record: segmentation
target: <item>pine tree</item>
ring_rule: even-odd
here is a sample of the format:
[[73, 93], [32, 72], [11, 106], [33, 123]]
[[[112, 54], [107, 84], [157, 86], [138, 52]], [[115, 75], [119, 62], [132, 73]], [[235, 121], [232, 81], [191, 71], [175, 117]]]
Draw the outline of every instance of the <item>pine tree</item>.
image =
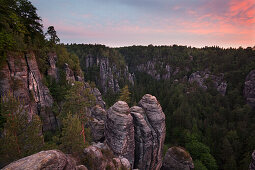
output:
[[66, 118], [63, 119], [63, 121], [62, 136], [60, 140], [62, 144], [61, 143], [60, 147], [64, 152], [69, 153], [76, 154], [80, 153], [85, 146], [83, 139], [82, 131], [83, 131], [82, 123], [79, 118], [77, 114], [73, 115], [70, 113], [68, 113]]
[[1, 98], [0, 110], [0, 114], [4, 119], [3, 124], [3, 128], [0, 132], [2, 136], [0, 139], [0, 166], [15, 160], [23, 157], [37, 152], [41, 150], [43, 145], [43, 138], [41, 133], [42, 127], [41, 121], [37, 115], [33, 116], [31, 121], [28, 120], [28, 115], [24, 108], [17, 99], [16, 99], [10, 95], [5, 96]]
[[119, 100], [127, 102], [129, 105], [130, 101], [130, 94], [132, 93], [129, 92], [128, 85], [125, 85], [124, 88], [121, 89], [121, 91], [120, 95]]

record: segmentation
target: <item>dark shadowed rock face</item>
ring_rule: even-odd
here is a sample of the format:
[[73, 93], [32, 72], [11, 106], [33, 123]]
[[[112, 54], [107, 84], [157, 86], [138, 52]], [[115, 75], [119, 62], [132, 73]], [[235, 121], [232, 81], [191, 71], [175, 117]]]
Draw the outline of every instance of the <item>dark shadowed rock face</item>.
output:
[[[3, 168], [3, 170], [23, 170], [27, 169], [32, 170], [52, 169], [65, 170], [76, 170], [76, 164], [74, 160], [67, 156], [65, 154], [58, 150], [50, 150], [46, 151], [42, 151], [33, 155], [23, 158], [12, 163]], [[82, 167], [85, 168], [85, 166]]]
[[153, 147], [153, 142], [155, 145], [156, 141], [154, 139], [153, 141], [153, 136], [156, 136], [156, 133], [152, 130], [150, 126], [146, 120], [146, 117], [142, 108], [137, 106], [133, 106], [130, 110], [131, 110], [131, 114], [133, 117], [134, 126], [135, 130], [135, 159], [134, 168], [143, 169], [150, 169], [152, 159]]
[[93, 141], [97, 142], [98, 141], [103, 141], [105, 138], [104, 132], [105, 130], [106, 111], [103, 109], [98, 105], [97, 105], [92, 108], [91, 113], [92, 120], [90, 121], [91, 133], [93, 140]]
[[48, 130], [56, 128], [57, 124], [55, 117], [49, 108], [53, 105], [53, 99], [50, 94], [49, 90], [42, 82], [42, 77], [39, 70], [34, 53], [24, 55], [18, 55], [10, 54], [7, 58], [7, 62], [0, 70], [1, 77], [0, 82], [0, 95], [3, 95], [9, 92], [21, 101], [22, 101], [26, 110], [29, 114], [31, 119], [33, 114], [38, 114], [42, 118], [43, 126], [43, 131]]
[[169, 148], [164, 158], [163, 165], [161, 169], [164, 170], [190, 170], [194, 169], [194, 165], [191, 157], [188, 152], [187, 152], [183, 149], [179, 147], [171, 147], [173, 148]]
[[254, 108], [255, 106], [255, 70], [252, 70], [247, 76], [245, 82], [244, 89], [243, 94], [244, 92], [244, 97], [246, 98], [247, 104], [248, 104]]
[[88, 167], [91, 170], [103, 170], [107, 169], [116, 170], [125, 169], [129, 170], [131, 168], [130, 165], [129, 161], [125, 158], [115, 157], [114, 156], [112, 152], [107, 145], [106, 145], [102, 143], [99, 143], [88, 147], [84, 149], [85, 161], [86, 159], [85, 163]]
[[135, 147], [134, 136], [134, 130], [133, 119], [130, 113], [130, 111], [129, 107], [126, 102], [121, 101], [117, 101], [112, 107], [111, 106], [107, 112], [107, 117], [105, 127], [105, 132], [106, 142], [110, 148], [116, 156], [122, 156], [127, 159], [128, 159], [131, 165], [131, 167], [133, 166], [134, 158], [134, 151]]
[[131, 113], [134, 118], [135, 134], [136, 143], [135, 158], [136, 162], [135, 163], [135, 168], [146, 169], [151, 169], [156, 170], [161, 168], [162, 164], [162, 156], [163, 146], [165, 138], [166, 129], [165, 128], [165, 116], [159, 103], [155, 97], [149, 94], [145, 94], [138, 104], [139, 107], [136, 106], [131, 108]]
[[250, 165], [249, 166], [249, 170], [255, 170], [255, 151], [253, 151], [252, 155], [252, 159]]

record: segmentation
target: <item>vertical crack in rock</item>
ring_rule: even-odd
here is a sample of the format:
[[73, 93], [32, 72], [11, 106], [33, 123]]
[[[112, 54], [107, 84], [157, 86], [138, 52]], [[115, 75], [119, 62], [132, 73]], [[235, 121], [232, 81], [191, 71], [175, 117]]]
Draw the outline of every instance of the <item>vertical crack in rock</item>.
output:
[[107, 117], [105, 127], [105, 132], [106, 142], [116, 156], [122, 156], [127, 159], [128, 159], [131, 165], [131, 167], [133, 167], [134, 161], [134, 152], [135, 148], [134, 135], [134, 130], [133, 119], [131, 115], [130, 116], [130, 111], [129, 107], [126, 102], [121, 101], [117, 101], [107, 112]]

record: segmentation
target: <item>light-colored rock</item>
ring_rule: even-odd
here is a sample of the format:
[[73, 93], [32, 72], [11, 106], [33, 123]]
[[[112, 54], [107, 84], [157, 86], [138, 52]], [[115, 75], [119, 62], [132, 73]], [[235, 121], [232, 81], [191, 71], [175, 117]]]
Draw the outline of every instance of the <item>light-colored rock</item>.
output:
[[[139, 106], [144, 110], [145, 120], [152, 132], [152, 152], [151, 161], [148, 169], [152, 169], [157, 170], [161, 168], [162, 164], [162, 154], [166, 131], [165, 122], [165, 114], [164, 114], [160, 105], [155, 96], [149, 95], [151, 94], [145, 94], [139, 102], [138, 105]], [[147, 141], [146, 145], [151, 145]], [[150, 138], [150, 136], [146, 136], [146, 138]], [[139, 126], [139, 122], [138, 124], [134, 126]], [[146, 153], [144, 156], [147, 157]], [[140, 119], [141, 121], [142, 123], [142, 119]], [[144, 129], [148, 129], [147, 127]], [[142, 114], [144, 113], [139, 113]]]
[[248, 104], [252, 107], [254, 108], [255, 106], [255, 70], [253, 70], [246, 76], [245, 83], [243, 93], [247, 103]]
[[134, 161], [134, 153], [135, 147], [134, 134], [134, 130], [133, 119], [130, 113], [130, 111], [129, 107], [126, 102], [121, 101], [117, 101], [112, 107], [111, 106], [107, 112], [107, 118], [105, 124], [105, 132], [106, 142], [110, 148], [117, 157], [119, 156], [123, 156], [124, 158], [128, 159], [132, 168]]
[[65, 154], [58, 150], [50, 150], [46, 151], [42, 151], [33, 155], [23, 158], [12, 163], [3, 168], [3, 170], [44, 170], [42, 169], [51, 170], [57, 169], [60, 170], [76, 170], [76, 165], [75, 161], [66, 156]]
[[176, 147], [171, 147], [173, 148], [169, 148], [164, 158], [164, 160], [163, 165], [161, 169], [164, 170], [192, 170], [194, 169], [194, 165], [191, 157], [188, 152], [183, 149], [184, 148]]
[[54, 130], [57, 126], [57, 122], [55, 117], [49, 108], [53, 105], [53, 99], [50, 94], [49, 90], [42, 82], [42, 77], [38, 67], [34, 53], [30, 53], [25, 55], [23, 54], [9, 54], [7, 57], [7, 63], [0, 69], [0, 73], [2, 77], [0, 81], [0, 94], [1, 96], [10, 92], [12, 94], [21, 101], [22, 101], [25, 109], [28, 112], [30, 120], [33, 114], [38, 114], [42, 118], [43, 126], [43, 131], [50, 130]]
[[134, 168], [143, 169], [141, 170], [145, 169], [147, 170], [151, 169], [151, 163], [153, 155], [152, 156], [153, 150], [153, 144], [156, 145], [157, 141], [152, 137], [157, 135], [154, 130], [150, 127], [152, 125], [150, 125], [142, 108], [137, 106], [133, 106], [130, 110], [131, 110], [131, 114], [133, 117], [134, 126], [135, 130], [135, 155]]
[[219, 76], [212, 75], [209, 71], [199, 71], [192, 73], [189, 78], [189, 83], [191, 83], [196, 82], [202, 89], [207, 90], [208, 88], [205, 82], [206, 82], [207, 79], [210, 79], [212, 82], [214, 87], [220, 94], [224, 96], [226, 93], [227, 87], [227, 83], [224, 79], [224, 74], [220, 74]]

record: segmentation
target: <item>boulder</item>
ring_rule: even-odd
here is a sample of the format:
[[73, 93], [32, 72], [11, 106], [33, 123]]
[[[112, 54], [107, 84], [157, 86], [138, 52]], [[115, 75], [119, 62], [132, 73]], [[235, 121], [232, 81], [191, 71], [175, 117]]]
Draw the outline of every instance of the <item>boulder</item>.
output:
[[131, 167], [129, 162], [126, 158], [120, 157], [114, 157], [114, 155], [107, 145], [100, 143], [99, 144], [95, 144], [88, 147], [84, 149], [85, 158], [83, 159], [85, 160], [84, 162], [87, 167], [91, 170], [102, 170], [109, 169], [113, 170], [126, 169], [131, 169]]
[[191, 157], [189, 153], [182, 148], [178, 147], [172, 147], [170, 148], [169, 148], [164, 158], [163, 165], [161, 169], [164, 170], [192, 170], [194, 169], [194, 165]]
[[76, 164], [74, 160], [67, 156], [65, 154], [58, 150], [50, 150], [46, 151], [42, 151], [38, 153], [32, 155], [21, 159], [14, 162], [4, 167], [3, 170], [22, 170], [26, 169], [33, 170], [39, 170], [46, 169], [51, 170], [49, 169], [68, 170], [76, 170]]
[[244, 88], [244, 91], [243, 91], [245, 99], [246, 99], [247, 103], [248, 104], [252, 107], [254, 108], [255, 106], [255, 70], [251, 70], [253, 71], [249, 71], [251, 72], [246, 76]]
[[133, 119], [130, 113], [130, 111], [129, 107], [126, 102], [121, 101], [117, 101], [112, 107], [111, 106], [107, 112], [107, 118], [105, 124], [105, 133], [106, 143], [117, 157], [122, 156], [128, 160], [130, 161], [131, 167], [133, 167], [134, 159], [135, 142], [134, 139], [134, 130]]

